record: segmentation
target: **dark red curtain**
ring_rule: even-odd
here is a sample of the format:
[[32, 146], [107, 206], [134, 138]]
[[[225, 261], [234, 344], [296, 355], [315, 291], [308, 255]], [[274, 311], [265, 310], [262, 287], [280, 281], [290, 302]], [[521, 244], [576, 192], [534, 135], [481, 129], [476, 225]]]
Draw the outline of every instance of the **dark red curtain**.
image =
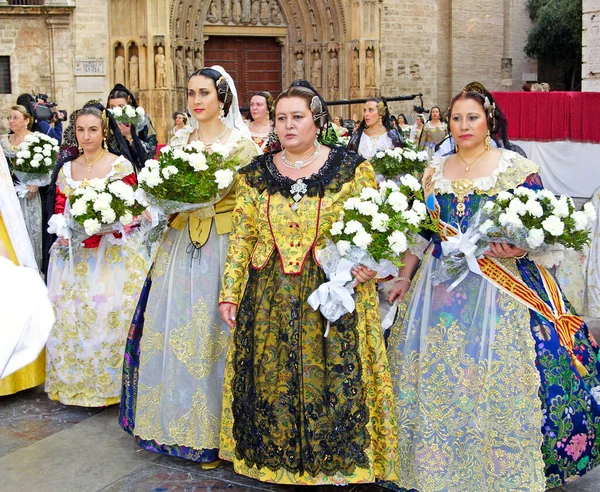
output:
[[509, 124], [509, 139], [516, 140], [554, 141], [568, 140], [580, 142], [600, 143], [600, 125], [596, 120], [600, 115], [600, 93], [589, 92], [493, 92], [498, 105], [507, 117]]

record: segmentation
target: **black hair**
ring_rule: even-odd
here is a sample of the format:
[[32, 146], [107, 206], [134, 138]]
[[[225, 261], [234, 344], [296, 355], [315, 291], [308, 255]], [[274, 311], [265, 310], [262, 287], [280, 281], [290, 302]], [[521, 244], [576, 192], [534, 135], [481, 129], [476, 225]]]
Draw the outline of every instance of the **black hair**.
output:
[[223, 104], [224, 115], [227, 116], [228, 113], [233, 102], [233, 94], [231, 89], [224, 76], [218, 71], [212, 68], [205, 67], [191, 74], [188, 81], [193, 77], [198, 76], [203, 76], [209, 78], [214, 82], [217, 93], [218, 100]]
[[29, 108], [30, 103], [35, 103], [35, 99], [32, 94], [25, 93], [20, 95], [19, 95], [16, 101], [16, 104]]
[[[404, 139], [397, 129], [393, 128], [391, 124], [391, 115], [388, 107], [387, 102], [384, 98], [374, 97], [366, 100], [365, 104], [368, 102], [375, 102], [377, 105], [378, 111], [380, 115], [382, 124], [383, 124], [395, 147], [404, 147]], [[360, 142], [360, 139], [366, 127], [364, 116], [358, 128], [353, 134], [348, 145], [348, 150], [358, 151], [358, 147]]]
[[137, 101], [133, 93], [122, 84], [116, 84], [110, 92], [107, 101], [106, 107], [110, 107], [110, 99], [116, 99], [123, 98], [127, 100], [128, 104], [135, 108], [138, 106]]
[[482, 107], [486, 115], [486, 122], [491, 137], [500, 145], [505, 148], [511, 147], [508, 137], [508, 123], [504, 114], [497, 105], [495, 100], [490, 92], [485, 89], [481, 84], [472, 83], [466, 86], [465, 89], [473, 88], [476, 90], [464, 90], [454, 96], [451, 102], [449, 110], [449, 116], [451, 116], [451, 111], [453, 106], [458, 100], [469, 99], [477, 101]]
[[188, 119], [187, 113], [181, 111], [177, 111], [172, 114], [172, 119], [175, 120], [178, 115], [182, 115], [184, 118], [184, 123], [188, 124], [187, 123]]
[[[267, 112], [269, 118], [272, 119], [274, 107], [274, 99], [271, 93], [267, 91], [256, 91], [252, 97], [257, 96], [261, 96], [266, 100]], [[249, 110], [249, 117], [250, 121], [254, 121], [251, 113]]]
[[408, 124], [408, 122], [407, 118], [404, 113], [400, 113], [397, 117], [398, 124], [399, 123], [399, 119], [401, 116], [404, 120], [404, 124]]

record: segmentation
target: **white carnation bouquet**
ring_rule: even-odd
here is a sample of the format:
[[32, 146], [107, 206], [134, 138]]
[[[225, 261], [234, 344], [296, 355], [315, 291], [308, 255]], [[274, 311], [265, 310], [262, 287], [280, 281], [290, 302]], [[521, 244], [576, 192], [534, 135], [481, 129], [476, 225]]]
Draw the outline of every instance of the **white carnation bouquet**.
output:
[[[70, 207], [69, 211], [72, 221], [72, 230], [79, 233], [77, 225], [81, 226], [85, 234], [79, 234], [79, 236], [91, 236], [116, 231], [123, 231], [123, 226], [131, 225], [135, 217], [141, 214], [144, 208], [137, 200], [134, 188], [119, 180], [110, 182], [100, 179], [90, 180], [87, 186], [77, 188], [69, 198]], [[77, 242], [77, 238], [72, 238]]]
[[387, 179], [395, 179], [403, 175], [409, 174], [415, 176], [422, 175], [426, 166], [428, 160], [428, 156], [427, 152], [418, 150], [413, 142], [406, 142], [403, 148], [398, 147], [377, 152], [370, 162], [377, 174]]
[[109, 110], [113, 116], [114, 120], [118, 123], [128, 125], [132, 125], [135, 127], [141, 126], [145, 122], [145, 118], [146, 114], [144, 109], [139, 106], [135, 108], [129, 105], [122, 107], [118, 106], [113, 108]]
[[382, 279], [390, 275], [396, 275], [402, 263], [402, 257], [409, 247], [415, 244], [418, 233], [425, 229], [433, 230], [434, 228], [423, 200], [423, 194], [420, 184], [413, 176], [405, 175], [400, 178], [400, 186], [390, 180], [380, 183], [378, 190], [373, 188], [363, 188], [360, 197], [349, 198], [345, 203], [339, 220], [332, 224], [327, 246], [315, 254], [330, 281], [323, 284], [309, 298], [308, 302], [315, 310], [319, 308], [327, 321], [335, 321], [345, 314], [354, 310], [354, 302], [351, 296], [355, 285], [352, 278], [351, 270], [360, 264], [376, 271]]
[[338, 136], [338, 145], [346, 147], [348, 146], [350, 139], [350, 137], [348, 136]]
[[210, 153], [201, 141], [196, 141], [181, 148], [163, 147], [158, 160], [147, 160], [144, 167], [138, 174], [138, 181], [143, 192], [143, 201], [167, 214], [193, 210], [212, 205], [225, 196], [231, 189], [234, 183], [238, 165], [237, 160], [228, 158], [228, 152], [225, 146], [217, 144], [212, 144]]
[[434, 283], [444, 282], [456, 277], [464, 278], [469, 269], [469, 261], [474, 267], [470, 269], [478, 271], [473, 261], [480, 258], [488, 248], [490, 242], [510, 244], [530, 253], [530, 259], [543, 266], [551, 267], [559, 263], [563, 258], [565, 248], [580, 250], [590, 241], [590, 231], [596, 217], [596, 210], [591, 202], [586, 203], [582, 211], [576, 211], [573, 200], [566, 195], [556, 196], [548, 190], [534, 190], [520, 186], [511, 192], [500, 192], [495, 199], [487, 202], [477, 213], [467, 231], [441, 244], [445, 257], [434, 277]]
[[45, 186], [50, 183], [51, 175], [54, 168], [59, 150], [58, 141], [44, 134], [35, 132], [26, 136], [24, 140], [17, 148], [16, 158], [13, 171], [22, 185], [28, 185]]

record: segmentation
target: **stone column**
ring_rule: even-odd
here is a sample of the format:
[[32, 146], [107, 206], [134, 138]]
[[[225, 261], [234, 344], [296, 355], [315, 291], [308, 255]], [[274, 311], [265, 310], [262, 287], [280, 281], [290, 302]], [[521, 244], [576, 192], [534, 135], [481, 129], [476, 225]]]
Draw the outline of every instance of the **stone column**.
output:
[[74, 83], [73, 65], [70, 39], [71, 33], [70, 29], [71, 25], [71, 21], [69, 17], [49, 17], [46, 20], [50, 33], [50, 73], [53, 99], [61, 105], [70, 104], [69, 97], [71, 94], [70, 89]]

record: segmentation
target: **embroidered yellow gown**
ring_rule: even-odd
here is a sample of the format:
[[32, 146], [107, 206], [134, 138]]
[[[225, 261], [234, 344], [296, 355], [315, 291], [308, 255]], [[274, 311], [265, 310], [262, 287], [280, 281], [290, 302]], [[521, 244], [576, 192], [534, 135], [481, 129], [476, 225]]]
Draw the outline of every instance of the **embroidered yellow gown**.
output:
[[323, 247], [326, 233], [339, 214], [346, 199], [359, 195], [363, 187], [375, 186], [375, 175], [370, 165], [357, 155], [338, 147], [333, 149], [320, 172], [302, 180], [308, 189], [294, 212], [291, 186], [297, 183], [279, 174], [268, 153], [242, 169], [220, 301], [238, 305], [236, 328], [232, 331], [226, 364], [221, 427], [221, 457], [233, 462], [236, 472], [262, 481], [305, 485], [362, 483], [394, 478], [396, 426], [393, 414], [392, 391], [380, 322], [375, 282], [356, 286], [356, 310], [331, 325], [328, 338], [323, 338], [327, 321], [307, 304], [308, 297], [327, 278], [314, 257], [315, 251]]
[[[40, 385], [44, 382], [45, 374], [45, 351], [42, 351], [36, 360], [19, 370], [0, 380], [0, 396], [5, 396]], [[17, 257], [7, 232], [1, 213], [0, 214], [0, 244], [8, 251], [9, 259], [18, 265]]]

